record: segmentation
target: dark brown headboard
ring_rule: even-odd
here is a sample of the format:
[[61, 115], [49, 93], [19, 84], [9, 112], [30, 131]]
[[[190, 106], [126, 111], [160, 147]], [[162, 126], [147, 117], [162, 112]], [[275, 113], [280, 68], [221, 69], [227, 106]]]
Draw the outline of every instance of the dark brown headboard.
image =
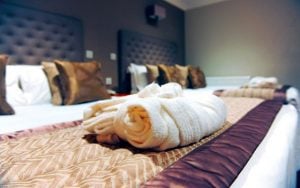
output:
[[84, 53], [83, 48], [83, 28], [80, 20], [70, 17], [50, 13], [28, 8], [26, 8], [7, 3], [0, 3], [0, 53], [4, 53], [10, 55], [9, 64], [40, 64], [42, 60], [64, 59], [76, 61], [82, 61]]
[[173, 42], [142, 34], [135, 32], [125, 30], [121, 30], [118, 34], [118, 51], [119, 57], [118, 66], [119, 86], [118, 91], [124, 93], [129, 93], [131, 90], [130, 74], [128, 72], [128, 67], [130, 63], [141, 64], [174, 64], [178, 63], [177, 52], [177, 45]]

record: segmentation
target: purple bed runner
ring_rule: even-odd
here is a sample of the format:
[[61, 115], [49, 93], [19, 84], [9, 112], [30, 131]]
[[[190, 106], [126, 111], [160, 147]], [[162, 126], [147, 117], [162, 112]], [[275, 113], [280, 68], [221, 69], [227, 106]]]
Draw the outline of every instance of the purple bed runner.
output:
[[17, 131], [12, 133], [0, 134], [0, 141], [8, 140], [13, 139], [18, 139], [24, 137], [30, 136], [47, 133], [61, 129], [73, 127], [78, 126], [81, 124], [82, 120], [74, 120], [76, 121], [65, 122], [42, 126], [37, 128], [28, 129]]
[[142, 187], [171, 187], [175, 186], [182, 187], [229, 187], [241, 171], [265, 136], [269, 129], [276, 115], [281, 108], [282, 102], [274, 100], [265, 101], [249, 112], [240, 120], [225, 132], [209, 142], [195, 149], [187, 155], [160, 173], [151, 180], [146, 182]]

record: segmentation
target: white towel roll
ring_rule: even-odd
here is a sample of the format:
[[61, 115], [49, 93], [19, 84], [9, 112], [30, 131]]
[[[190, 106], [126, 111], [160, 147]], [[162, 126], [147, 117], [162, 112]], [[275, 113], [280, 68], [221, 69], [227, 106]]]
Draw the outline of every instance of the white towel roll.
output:
[[178, 145], [178, 130], [174, 129], [175, 125], [173, 121], [165, 111], [162, 107], [158, 98], [146, 98], [142, 99], [137, 99], [133, 101], [129, 101], [123, 105], [119, 110], [116, 117], [114, 124], [114, 129], [116, 134], [122, 139], [127, 141], [134, 146], [140, 148], [157, 148], [166, 145], [164, 142], [168, 138], [174, 141], [168, 145], [172, 145], [174, 147]]
[[118, 142], [120, 138], [127, 141], [134, 146], [138, 148], [152, 148], [158, 150], [164, 150], [180, 146], [184, 146], [198, 141], [203, 137], [208, 135], [219, 129], [223, 124], [227, 115], [225, 105], [221, 99], [211, 94], [206, 96], [202, 95], [196, 97], [183, 97], [182, 88], [176, 83], [171, 83], [161, 86], [161, 87], [154, 83], [149, 85], [142, 91], [135, 95], [102, 101], [86, 110], [84, 116], [83, 127], [90, 132], [98, 134], [97, 140], [100, 142], [113, 144]]
[[205, 99], [199, 99], [179, 97], [169, 99], [153, 97], [153, 98], [138, 99], [134, 101], [129, 101], [122, 105], [117, 114], [114, 124], [115, 133], [122, 139], [127, 141], [134, 146], [140, 148], [153, 148], [157, 150], [164, 150], [178, 146], [184, 146], [198, 141], [202, 138], [214, 132], [222, 127], [227, 115], [225, 105], [221, 99], [213, 95], [211, 95]]

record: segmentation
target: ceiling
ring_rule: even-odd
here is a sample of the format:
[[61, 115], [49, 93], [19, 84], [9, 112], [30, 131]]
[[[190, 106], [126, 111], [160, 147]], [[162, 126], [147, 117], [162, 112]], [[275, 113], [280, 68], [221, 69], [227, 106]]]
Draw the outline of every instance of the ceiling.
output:
[[226, 0], [164, 0], [183, 10], [187, 10], [199, 7], [206, 6], [211, 4], [220, 3], [218, 2], [228, 1]]

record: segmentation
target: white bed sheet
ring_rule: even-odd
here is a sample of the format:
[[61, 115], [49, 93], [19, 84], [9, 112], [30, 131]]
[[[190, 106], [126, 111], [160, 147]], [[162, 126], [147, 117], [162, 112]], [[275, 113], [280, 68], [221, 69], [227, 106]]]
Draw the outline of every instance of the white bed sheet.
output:
[[51, 124], [72, 121], [79, 120], [83, 118], [83, 111], [92, 104], [97, 102], [90, 102], [88, 103], [79, 104], [73, 105], [61, 106], [57, 106], [50, 104], [45, 104], [25, 106], [15, 106], [14, 109], [16, 113], [15, 115], [0, 116], [0, 134], [9, 133], [26, 129], [29, 129]]
[[[294, 106], [290, 105], [284, 105], [277, 116], [270, 130], [241, 173], [232, 185], [232, 187], [254, 187], [258, 188], [263, 187], [270, 187], [274, 188], [278, 187], [295, 187], [296, 171], [296, 160], [295, 151], [296, 143], [295, 143], [298, 114]], [[97, 103], [95, 102], [81, 104], [68, 106], [54, 106], [50, 104], [17, 107], [15, 109], [17, 115], [13, 116], [0, 116], [0, 134], [9, 133], [20, 130], [39, 127], [42, 125], [71, 121], [82, 119], [84, 110], [92, 104]], [[190, 95], [200, 94], [199, 93], [191, 92]], [[207, 89], [206, 92], [210, 92]]]

